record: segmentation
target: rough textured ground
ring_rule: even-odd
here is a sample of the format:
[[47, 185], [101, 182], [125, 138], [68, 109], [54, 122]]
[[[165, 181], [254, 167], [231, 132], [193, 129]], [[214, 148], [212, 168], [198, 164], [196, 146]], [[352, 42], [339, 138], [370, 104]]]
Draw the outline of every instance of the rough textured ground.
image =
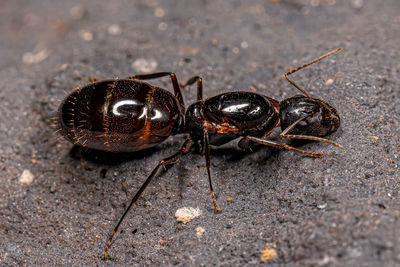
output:
[[[399, 201], [400, 100], [400, 1], [377, 1], [322, 1], [291, 0], [271, 1], [155, 1], [102, 1], [2, 0], [0, 13], [0, 265], [202, 265], [240, 266], [263, 263], [260, 251], [269, 246], [278, 254], [269, 264], [326, 266], [363, 265], [400, 265]], [[312, 96], [324, 99], [337, 108], [342, 118], [342, 127], [328, 138], [346, 147], [345, 151], [320, 143], [301, 144], [301, 148], [326, 154], [322, 159], [313, 159], [297, 153], [264, 147], [251, 154], [242, 153], [234, 143], [212, 150], [212, 175], [222, 213], [214, 215], [202, 157], [194, 153], [188, 155], [149, 186], [134, 212], [130, 213], [113, 243], [110, 260], [103, 262], [100, 258], [106, 239], [132, 196], [158, 160], [176, 151], [184, 138], [176, 135], [154, 149], [136, 154], [111, 155], [91, 151], [83, 153], [84, 169], [81, 165], [79, 150], [54, 133], [51, 123], [60, 100], [75, 87], [85, 84], [89, 77], [105, 78], [122, 77], [145, 71], [174, 71], [182, 82], [195, 74], [204, 77], [204, 97], [232, 90], [251, 90], [279, 99], [298, 93], [282, 77], [284, 72], [338, 47], [344, 47], [344, 51], [293, 76], [297, 82], [305, 87]], [[177, 222], [173, 214], [181, 207], [198, 207], [203, 214], [186, 225]], [[191, 103], [197, 95], [194, 89], [184, 91], [186, 103]], [[20, 178], [25, 169], [33, 175], [32, 182]], [[194, 230], [199, 227], [206, 229], [200, 238]], [[167, 78], [158, 84], [171, 88]], [[271, 138], [278, 139], [278, 128]]]

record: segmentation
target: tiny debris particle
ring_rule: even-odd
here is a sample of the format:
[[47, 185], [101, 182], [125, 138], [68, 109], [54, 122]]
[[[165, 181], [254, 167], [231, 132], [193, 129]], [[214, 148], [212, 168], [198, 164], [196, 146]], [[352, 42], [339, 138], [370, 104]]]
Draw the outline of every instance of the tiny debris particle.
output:
[[335, 262], [335, 258], [327, 256], [326, 254], [319, 262], [318, 260], [318, 265], [323, 266], [330, 264], [328, 263], [333, 263]]
[[160, 31], [164, 31], [168, 29], [168, 27], [167, 23], [163, 22], [161, 22], [160, 24], [159, 22], [158, 28]]
[[241, 48], [245, 49], [248, 48], [248, 43], [245, 41], [241, 42], [241, 46], [240, 44]]
[[231, 202], [231, 198], [229, 196], [227, 199], [227, 202]]
[[276, 244], [266, 243], [266, 245], [265, 250], [260, 251], [261, 253], [261, 259], [262, 261], [266, 261], [268, 262], [278, 257], [278, 255], [275, 249], [276, 248]]
[[165, 12], [164, 9], [160, 8], [156, 8], [154, 11], [154, 16], [160, 18], [164, 17], [165, 16]]
[[381, 143], [381, 141], [379, 137], [375, 136], [369, 136], [369, 137], [374, 139], [380, 143]]
[[362, 0], [353, 0], [352, 2], [352, 6], [357, 9], [361, 9], [363, 7], [364, 3], [364, 1]]
[[49, 52], [47, 49], [44, 49], [36, 53], [30, 52], [28, 52], [24, 54], [22, 59], [23, 63], [28, 64], [34, 64], [39, 63], [44, 60], [48, 57], [50, 53]]
[[113, 24], [109, 26], [108, 29], [108, 33], [112, 35], [119, 35], [121, 32], [121, 27], [117, 24]]
[[28, 170], [26, 169], [22, 172], [21, 176], [20, 176], [18, 181], [22, 184], [30, 185], [33, 181], [34, 177], [32, 173]]
[[325, 203], [323, 204], [318, 205], [316, 206], [320, 209], [323, 209], [327, 207], [327, 203]]
[[311, 6], [315, 6], [313, 7], [319, 6], [320, 2], [319, 0], [311, 0]]
[[327, 80], [325, 84], [327, 86], [331, 85], [332, 83], [333, 85], [334, 79], [331, 78]]
[[86, 9], [83, 5], [79, 4], [72, 7], [69, 12], [72, 19], [79, 20], [80, 20], [84, 17], [86, 13]]
[[177, 221], [182, 223], [185, 224], [189, 222], [193, 219], [201, 215], [201, 210], [198, 208], [186, 207], [184, 207], [179, 209], [175, 212], [175, 216], [177, 219]]
[[152, 72], [157, 68], [158, 64], [158, 62], [154, 59], [137, 58], [132, 64], [132, 66], [135, 70], [137, 72], [147, 73]]
[[165, 241], [168, 239], [164, 238], [160, 241], [160, 245], [163, 246], [164, 246], [165, 242]]
[[91, 31], [85, 30], [80, 30], [79, 33], [80, 37], [84, 40], [86, 41], [90, 41], [93, 40], [93, 33], [89, 32]]
[[184, 46], [185, 47], [180, 47], [178, 53], [181, 55], [190, 54], [194, 55], [198, 54], [198, 53], [200, 49], [201, 48], [196, 47]]
[[198, 238], [200, 239], [203, 234], [205, 231], [206, 230], [202, 227], [198, 227], [195, 229], [197, 238]]

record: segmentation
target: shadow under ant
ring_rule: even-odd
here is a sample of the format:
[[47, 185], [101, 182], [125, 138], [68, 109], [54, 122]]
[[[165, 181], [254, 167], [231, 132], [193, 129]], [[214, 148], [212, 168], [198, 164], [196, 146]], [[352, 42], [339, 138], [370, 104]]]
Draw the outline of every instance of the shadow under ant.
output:
[[87, 148], [80, 146], [74, 145], [69, 152], [69, 154], [73, 159], [78, 160], [84, 160], [97, 165], [103, 165], [114, 166], [119, 165], [126, 162], [142, 159], [154, 153], [158, 148], [154, 147], [143, 150], [134, 152], [122, 152], [118, 153], [108, 152], [92, 149]]

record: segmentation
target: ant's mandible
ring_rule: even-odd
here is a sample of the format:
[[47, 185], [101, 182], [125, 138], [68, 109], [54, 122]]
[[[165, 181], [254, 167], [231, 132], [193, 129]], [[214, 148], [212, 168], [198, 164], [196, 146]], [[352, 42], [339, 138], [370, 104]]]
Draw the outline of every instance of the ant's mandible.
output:
[[[175, 74], [166, 72], [132, 76], [125, 79], [101, 80], [82, 87], [67, 96], [60, 106], [57, 117], [61, 133], [68, 141], [80, 146], [110, 152], [134, 152], [155, 146], [172, 135], [184, 133], [190, 134], [178, 152], [160, 161], [136, 193], [115, 227], [107, 242], [102, 258], [107, 259], [112, 239], [126, 215], [162, 166], [174, 164], [196, 144], [200, 146], [205, 157], [210, 190], [215, 212], [220, 212], [213, 189], [210, 171], [210, 145], [219, 146], [243, 136], [239, 143], [240, 148], [251, 148], [251, 142], [296, 151], [314, 157], [322, 157], [321, 154], [292, 147], [284, 143], [266, 140], [271, 131], [280, 124], [282, 130], [281, 137], [325, 142], [343, 149], [343, 147], [323, 137], [336, 131], [341, 123], [338, 112], [325, 101], [311, 97], [287, 76], [342, 50], [339, 48], [320, 57], [285, 74], [284, 77], [303, 94], [278, 101], [260, 94], [242, 91], [223, 93], [204, 100], [202, 96], [202, 78], [195, 76], [188, 80], [184, 85], [180, 86]], [[186, 109], [180, 89], [197, 83], [197, 101]], [[174, 90], [174, 95], [167, 90], [139, 81], [170, 76]]]

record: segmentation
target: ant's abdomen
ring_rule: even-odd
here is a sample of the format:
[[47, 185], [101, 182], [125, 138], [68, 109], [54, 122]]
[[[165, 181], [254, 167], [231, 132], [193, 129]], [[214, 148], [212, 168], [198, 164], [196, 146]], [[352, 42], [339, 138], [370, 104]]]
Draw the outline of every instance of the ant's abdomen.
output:
[[177, 131], [181, 123], [179, 106], [173, 95], [164, 89], [154, 87], [142, 82], [130, 80], [106, 80], [87, 85], [77, 90], [67, 97], [59, 108], [58, 117], [62, 135], [72, 143], [93, 149], [114, 152], [132, 152], [151, 147], [161, 142]]

